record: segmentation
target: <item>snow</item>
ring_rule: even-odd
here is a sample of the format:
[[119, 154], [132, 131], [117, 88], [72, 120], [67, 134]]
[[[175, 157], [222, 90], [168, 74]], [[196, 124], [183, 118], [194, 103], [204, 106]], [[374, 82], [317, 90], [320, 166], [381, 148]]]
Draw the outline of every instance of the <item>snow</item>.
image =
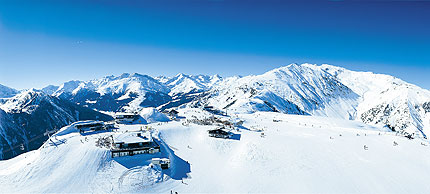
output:
[[59, 86], [49, 85], [41, 89], [42, 91], [49, 95], [53, 95], [59, 88]]
[[109, 79], [95, 80], [90, 82], [97, 86], [97, 92], [103, 95], [107, 93], [126, 93], [128, 92], [141, 93], [141, 91], [151, 91], [168, 93], [170, 90], [156, 80], [149, 76], [135, 73], [136, 74], [124, 74], [118, 77]]
[[30, 90], [23, 91], [19, 93], [13, 97], [10, 98], [2, 104], [0, 104], [0, 108], [7, 112], [17, 112], [15, 111], [31, 113], [33, 111], [38, 107], [39, 103], [45, 100], [51, 103], [51, 99], [46, 94], [39, 90], [33, 89], [28, 89]]
[[66, 99], [95, 109], [107, 111], [138, 111], [143, 107], [157, 107], [161, 109], [184, 106], [193, 107], [208, 105], [213, 106], [218, 109], [236, 113], [249, 113], [261, 111], [275, 111], [290, 114], [296, 114], [322, 116], [352, 120], [360, 120], [369, 124], [392, 127], [395, 131], [426, 137], [430, 126], [429, 114], [423, 107], [425, 103], [430, 103], [430, 91], [415, 86], [392, 76], [367, 72], [353, 71], [329, 65], [297, 64], [292, 64], [274, 69], [260, 75], [253, 75], [242, 77], [236, 77], [222, 78], [218, 75], [209, 76], [205, 75], [188, 75], [180, 73], [173, 77], [160, 76], [153, 78], [147, 75], [125, 73], [119, 76], [109, 76], [99, 79], [87, 81], [72, 81], [64, 83], [53, 95], [59, 96], [68, 94], [74, 96]]
[[273, 111], [291, 114], [322, 116], [333, 118], [341, 118], [349, 120], [356, 120], [380, 126], [388, 126], [399, 132], [416, 136], [426, 137], [429, 131], [429, 111], [424, 106], [430, 102], [430, 91], [421, 88], [412, 84], [407, 83], [393, 76], [363, 72], [351, 71], [343, 68], [328, 65], [298, 64], [292, 64], [266, 72], [261, 75], [253, 75], [242, 77], [232, 77], [224, 79], [210, 89], [203, 98], [198, 98], [186, 106], [195, 107], [206, 105], [214, 106], [218, 109], [235, 113], [251, 113], [261, 111]]
[[335, 77], [328, 73], [312, 66], [292, 64], [288, 66], [278, 68], [257, 76], [235, 77], [226, 79], [209, 91], [212, 95], [207, 100], [208, 104], [221, 109], [227, 107], [231, 107], [232, 111], [239, 113], [261, 111], [266, 111], [267, 107], [262, 109], [254, 107], [250, 109], [248, 105], [258, 103], [260, 108], [266, 106], [254, 98], [256, 95], [258, 99], [264, 98], [270, 105], [283, 104], [293, 104], [298, 106], [299, 111], [285, 111], [283, 106], [274, 106], [281, 112], [295, 114], [300, 114], [304, 111], [311, 115], [332, 117], [349, 119], [355, 113], [356, 100], [359, 96], [350, 89], [335, 79]]
[[122, 142], [126, 144], [136, 143], [145, 142], [152, 142], [151, 134], [146, 131], [147, 132], [140, 132], [142, 137], [137, 136], [137, 133], [139, 132], [129, 133], [115, 134], [113, 137], [115, 142], [117, 143]]
[[[163, 178], [158, 170], [146, 166], [136, 166], [134, 159], [141, 160], [140, 164], [150, 164], [145, 160], [151, 160], [144, 155], [137, 156], [131, 160], [126, 157], [118, 160], [110, 159], [110, 152], [105, 148], [95, 147], [95, 141], [100, 137], [108, 135], [108, 133], [102, 134], [96, 134], [85, 136], [80, 136], [79, 133], [72, 133], [62, 136], [54, 136], [43, 145], [39, 150], [26, 153], [8, 161], [1, 161], [0, 170], [0, 177], [9, 177], [0, 181], [1, 189], [7, 189], [1, 192], [19, 192], [28, 193], [39, 192], [43, 193], [50, 192], [112, 192], [112, 189], [119, 189], [129, 183], [133, 185], [133, 178], [143, 178], [149, 185], [151, 181], [156, 182]], [[6, 187], [3, 181], [9, 181], [14, 180], [14, 184], [8, 183]], [[109, 182], [111, 178], [115, 178], [115, 185]], [[9, 165], [4, 164], [10, 161], [14, 163]], [[128, 191], [126, 187], [120, 191]], [[20, 172], [26, 172], [22, 175]], [[141, 184], [138, 186], [146, 186]]]
[[108, 76], [98, 79], [87, 81], [72, 81], [62, 84], [53, 95], [57, 97], [63, 97], [76, 103], [86, 104], [90, 107], [100, 109], [102, 108], [106, 111], [116, 111], [107, 109], [111, 104], [106, 104], [101, 102], [105, 100], [113, 97], [116, 102], [113, 101], [108, 103], [117, 103], [121, 101], [125, 101], [129, 104], [124, 109], [134, 111], [138, 109], [146, 98], [146, 93], [161, 93], [166, 95], [170, 92], [169, 88], [155, 79], [147, 75], [142, 75], [136, 73], [132, 74], [125, 73], [119, 76]]
[[[358, 102], [357, 110], [355, 119], [370, 123], [382, 125], [390, 125], [396, 128], [396, 130], [418, 135], [425, 137], [430, 131], [428, 130], [430, 121], [423, 107], [425, 103], [430, 101], [430, 91], [408, 83], [392, 76], [380, 74], [376, 74], [369, 72], [358, 72], [352, 71], [342, 68], [329, 65], [321, 65], [315, 67], [329, 72], [340, 80], [344, 84], [350, 88], [356, 93], [360, 95]], [[375, 110], [380, 112], [375, 114]], [[377, 110], [382, 108], [384, 111]], [[366, 120], [362, 120], [363, 116]], [[370, 116], [370, 120], [366, 119]]]
[[205, 91], [209, 89], [213, 86], [221, 81], [223, 79], [218, 75], [209, 76], [205, 75], [198, 75], [196, 76], [179, 73], [179, 74], [172, 78], [166, 81], [165, 78], [160, 78], [171, 90], [169, 94], [169, 95], [174, 96], [180, 94], [189, 93], [193, 91]]
[[6, 86], [0, 84], [0, 98], [8, 98], [13, 96], [17, 94], [18, 92], [17, 90]]
[[170, 120], [166, 115], [158, 111], [157, 109], [153, 108], [143, 108], [139, 113], [139, 115], [143, 117], [148, 123], [162, 122], [166, 122]]
[[[56, 193], [71, 192], [109, 193], [130, 192], [149, 193], [153, 192], [164, 193], [172, 191], [180, 193], [225, 192], [248, 192], [319, 193], [430, 193], [430, 185], [426, 182], [430, 177], [430, 145], [421, 139], [409, 140], [394, 133], [385, 128], [376, 127], [356, 121], [314, 116], [292, 115], [269, 112], [259, 112], [250, 114], [239, 114], [231, 115], [232, 119], [245, 120], [243, 127], [233, 130], [234, 135], [232, 139], [209, 138], [206, 131], [216, 126], [202, 126], [194, 124], [182, 125], [185, 120], [150, 124], [154, 138], [160, 142], [162, 152], [154, 155], [137, 155], [111, 159], [108, 149], [94, 146], [97, 138], [127, 131], [137, 131], [145, 125], [119, 125], [118, 132], [102, 132], [81, 136], [76, 131], [61, 136], [55, 135], [38, 150], [26, 153], [12, 159], [0, 162], [0, 186], [3, 192], [52, 192]], [[201, 109], [179, 109], [179, 115], [189, 118], [197, 117], [202, 118], [211, 115]], [[150, 167], [151, 158], [166, 158], [171, 159], [171, 169], [165, 170]], [[395, 141], [398, 145], [392, 146]], [[364, 149], [365, 144], [369, 149]]]
[[74, 80], [73, 81], [69, 81], [62, 84], [59, 87], [52, 95], [57, 96], [57, 97], [63, 95], [61, 94], [72, 93], [82, 82], [83, 81]]
[[[45, 193], [49, 192], [58, 193], [103, 193], [136, 192], [144, 193], [193, 192], [254, 192], [321, 193], [430, 193], [430, 184], [426, 183], [430, 176], [430, 165], [429, 142], [426, 138], [430, 132], [430, 91], [388, 75], [352, 71], [331, 65], [292, 64], [258, 75], [223, 78], [217, 75], [212, 76], [179, 74], [171, 78], [162, 76], [154, 78], [138, 74], [125, 74], [87, 81], [72, 81], [62, 84], [52, 95], [59, 97], [72, 95], [88, 106], [100, 107], [112, 116], [118, 107], [123, 111], [139, 113], [139, 119], [128, 125], [120, 124], [115, 132], [103, 131], [90, 132], [80, 135], [74, 125], [90, 121], [81, 121], [62, 128], [38, 149], [0, 162], [0, 186], [2, 192]], [[42, 101], [57, 106], [48, 95], [57, 87], [53, 86], [42, 91], [31, 89], [9, 96], [0, 102], [0, 139], [11, 147], [18, 138], [7, 138], [7, 126], [15, 124], [11, 119], [13, 113], [32, 113]], [[134, 133], [146, 129], [161, 146], [161, 153], [112, 158], [108, 147], [96, 146], [96, 140], [112, 136], [131, 141], [136, 141]], [[193, 124], [190, 119], [213, 117], [211, 113], [191, 107], [201, 107], [207, 104], [227, 113], [229, 116], [216, 116], [233, 122], [244, 121], [242, 126], [230, 131], [233, 135], [231, 139], [208, 138], [207, 130], [214, 129], [215, 125], [204, 126]], [[179, 121], [170, 121], [166, 115], [149, 106], [158, 106], [175, 100], [191, 102], [185, 106], [178, 103]], [[170, 158], [172, 168], [165, 170], [150, 165], [152, 158]], [[6, 90], [0, 84], [0, 99]], [[415, 139], [409, 140], [403, 136], [411, 134]], [[123, 102], [125, 106], [114, 106]]]

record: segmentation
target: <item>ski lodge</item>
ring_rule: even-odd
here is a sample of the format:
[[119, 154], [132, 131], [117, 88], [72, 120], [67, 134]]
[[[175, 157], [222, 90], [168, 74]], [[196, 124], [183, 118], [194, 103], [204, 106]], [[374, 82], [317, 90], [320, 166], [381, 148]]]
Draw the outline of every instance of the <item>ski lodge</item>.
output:
[[227, 139], [231, 137], [231, 133], [230, 133], [226, 131], [222, 129], [224, 128], [216, 128], [218, 129], [208, 130], [208, 132], [210, 137], [221, 138]]
[[112, 136], [113, 140], [111, 149], [112, 157], [130, 156], [138, 154], [152, 154], [160, 152], [160, 146], [152, 138], [151, 133], [147, 131], [145, 132], [133, 132], [118, 134]]
[[170, 110], [166, 113], [172, 118], [177, 118], [179, 112], [173, 109]]
[[117, 123], [128, 122], [133, 122], [136, 118], [137, 120], [137, 114], [131, 113], [116, 113], [115, 116], [115, 120]]
[[75, 127], [80, 131], [78, 132], [82, 133], [90, 131], [94, 131], [105, 130], [105, 125], [103, 121], [86, 121], [76, 124]]

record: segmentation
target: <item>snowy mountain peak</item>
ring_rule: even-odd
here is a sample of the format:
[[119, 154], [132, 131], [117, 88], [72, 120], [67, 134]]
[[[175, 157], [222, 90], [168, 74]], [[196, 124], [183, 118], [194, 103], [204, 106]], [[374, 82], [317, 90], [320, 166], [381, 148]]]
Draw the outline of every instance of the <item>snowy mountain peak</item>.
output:
[[122, 79], [122, 78], [126, 78], [130, 77], [130, 73], [124, 73], [120, 75], [119, 78]]
[[51, 95], [59, 97], [65, 95], [67, 95], [73, 92], [82, 82], [83, 81], [73, 80], [64, 83], [60, 85], [58, 89]]
[[182, 73], [179, 73], [173, 77], [178, 78], [187, 77], [189, 76]]
[[325, 64], [317, 67], [335, 76], [340, 81], [360, 96], [357, 107], [356, 119], [368, 123], [387, 126], [393, 130], [398, 131], [403, 133], [420, 135], [424, 137], [430, 133], [429, 124], [429, 116], [423, 107], [425, 103], [430, 101], [430, 91], [426, 90], [395, 77], [383, 74], [377, 74], [370, 72], [361, 72], [353, 71], [340, 67]]
[[58, 90], [59, 86], [49, 85], [41, 89], [42, 91], [49, 95], [52, 95]]
[[181, 73], [180, 73], [175, 76], [164, 83], [169, 87], [170, 87], [171, 91], [169, 94], [173, 96], [175, 95], [188, 93], [208, 90], [210, 88], [216, 83], [222, 80], [222, 78], [221, 77], [217, 75], [213, 76], [201, 75], [188, 75]]
[[353, 71], [340, 67], [325, 64], [317, 65], [305, 63], [306, 64], [292, 64], [271, 70], [263, 74], [242, 77], [236, 76], [223, 79], [218, 75], [190, 75], [179, 73], [173, 77], [160, 76], [155, 78], [137, 73], [125, 73], [119, 76], [109, 76], [99, 79], [84, 82], [74, 81], [63, 83], [54, 94], [79, 104], [100, 110], [112, 111], [125, 110], [139, 110], [143, 107], [157, 107], [161, 109], [176, 107], [186, 104], [190, 106], [200, 106], [209, 105], [221, 109], [227, 108], [234, 112], [275, 111], [296, 114], [306, 114], [318, 116], [337, 117], [352, 120], [360, 120], [367, 123], [390, 126], [395, 130], [430, 134], [426, 123], [429, 118], [425, 103], [430, 102], [430, 91], [422, 89], [392, 76], [387, 75]]
[[172, 78], [165, 76], [158, 76], [153, 78], [155, 79], [161, 83], [164, 84], [170, 80]]
[[8, 98], [13, 96], [17, 94], [18, 92], [17, 90], [6, 86], [0, 84], [0, 98]]
[[213, 80], [218, 81], [222, 79], [222, 76], [221, 76], [217, 74], [210, 76], [210, 79]]
[[152, 76], [136, 73], [132, 73], [131, 75], [130, 73], [128, 77], [131, 78], [148, 79], [154, 80], [153, 79], [155, 78], [150, 77]]
[[246, 76], [241, 78], [235, 77], [226, 79], [218, 84], [209, 91], [209, 95], [195, 104], [200, 104], [213, 106], [223, 110], [227, 108], [232, 112], [278, 111], [280, 112], [294, 114], [307, 114], [323, 116], [338, 117], [350, 119], [354, 113], [355, 100], [358, 96], [334, 77], [328, 73], [320, 70], [312, 66], [292, 64], [287, 66], [281, 67], [267, 72], [261, 75]]
[[136, 73], [131, 74], [127, 73], [124, 73], [119, 76], [108, 76], [98, 79], [83, 82], [77, 81], [67, 82], [62, 85], [53, 95], [73, 102], [81, 105], [100, 110], [113, 111], [118, 111], [126, 106], [133, 109], [141, 109], [138, 107], [157, 106], [165, 103], [171, 98], [167, 95], [170, 91], [169, 87], [150, 76]]
[[30, 113], [38, 107], [41, 102], [46, 101], [51, 102], [51, 100], [49, 96], [45, 93], [43, 91], [39, 90], [33, 88], [22, 92], [11, 98], [7, 100], [4, 104], [0, 105], [0, 108], [7, 112], [25, 112]]

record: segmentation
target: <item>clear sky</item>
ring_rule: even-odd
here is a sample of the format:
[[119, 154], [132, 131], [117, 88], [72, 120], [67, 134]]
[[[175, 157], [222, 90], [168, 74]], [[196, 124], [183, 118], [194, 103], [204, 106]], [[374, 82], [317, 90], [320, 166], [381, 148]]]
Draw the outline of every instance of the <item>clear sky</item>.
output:
[[318, 64], [327, 63], [355, 70], [390, 74], [430, 90], [430, 1], [305, 1], [262, 0], [258, 1], [220, 0], [194, 0], [190, 1], [140, 0], [75, 0], [71, 1], [55, 0], [50, 1], [40, 0], [27, 1], [15, 0], [6, 1], [0, 0], [0, 84], [20, 89], [57, 84], [71, 80], [87, 80], [110, 75], [118, 75], [125, 72], [136, 72], [153, 76], [161, 75], [172, 76], [180, 72], [190, 74], [219, 74], [223, 76], [260, 74], [274, 68], [292, 63], [311, 63]]

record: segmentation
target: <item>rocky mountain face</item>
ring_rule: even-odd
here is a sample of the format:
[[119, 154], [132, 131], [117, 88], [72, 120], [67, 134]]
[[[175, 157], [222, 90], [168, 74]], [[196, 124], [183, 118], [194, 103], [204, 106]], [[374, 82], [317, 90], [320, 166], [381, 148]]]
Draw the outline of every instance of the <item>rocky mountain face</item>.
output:
[[0, 98], [6, 98], [11, 97], [17, 94], [18, 92], [18, 91], [12, 88], [10, 88], [6, 86], [0, 84]]
[[203, 75], [196, 75], [198, 76], [190, 75], [186, 75], [181, 73], [175, 76], [176, 77], [171, 78], [164, 82], [170, 89], [169, 95], [173, 96], [185, 94], [189, 93], [193, 93], [205, 91], [209, 90], [209, 89], [223, 79], [218, 75], [211, 76]]
[[161, 106], [161, 109], [179, 106], [194, 99], [194, 94], [206, 91], [221, 78], [218, 76], [206, 76], [202, 75], [196, 76], [191, 76], [183, 74], [179, 74], [173, 78], [161, 77], [153, 78], [147, 75], [136, 74], [123, 74], [120, 76], [109, 76], [99, 79], [84, 82], [82, 81], [73, 81], [64, 83], [53, 94], [54, 96], [74, 102], [83, 106], [99, 110], [110, 111], [136, 111], [143, 107], [156, 107]]
[[51, 95], [59, 89], [59, 86], [49, 85], [41, 89], [42, 91], [49, 95]]
[[198, 99], [193, 104], [204, 104], [222, 109], [227, 109], [232, 112], [276, 111], [291, 114], [307, 114], [320, 116], [339, 117], [348, 119], [354, 116], [356, 101], [359, 96], [340, 82], [330, 74], [311, 65], [305, 65], [299, 66], [294, 64], [289, 66], [278, 68], [261, 75], [254, 76], [238, 77], [233, 77], [225, 80], [217, 86], [213, 87], [205, 98]]
[[[25, 148], [23, 144], [29, 140], [26, 137], [25, 131], [22, 126], [20, 126], [16, 123], [14, 121], [12, 116], [1, 109], [0, 110], [0, 160], [3, 159], [7, 159], [24, 152]], [[24, 150], [21, 149], [21, 145], [23, 145], [24, 149]]]
[[430, 134], [430, 115], [428, 110], [428, 106], [430, 99], [430, 91], [408, 83], [392, 76], [380, 74], [376, 74], [369, 72], [357, 72], [338, 67], [328, 65], [318, 66], [329, 72], [360, 96], [357, 107], [356, 120], [360, 120], [366, 123], [384, 125], [395, 131], [406, 134], [413, 134], [418, 136], [425, 137]]
[[272, 111], [290, 114], [300, 114], [358, 120], [371, 124], [384, 125], [393, 130], [408, 134], [412, 134], [424, 137], [429, 133], [429, 108], [430, 96], [428, 91], [391, 76], [366, 72], [357, 72], [329, 65], [293, 64], [266, 72], [265, 74], [240, 77], [221, 78], [220, 76], [191, 75], [179, 74], [171, 78], [163, 76], [153, 78], [147, 75], [133, 74], [124, 74], [118, 77], [110, 76], [100, 79], [85, 82], [79, 81], [73, 81], [63, 84], [53, 95], [93, 109], [112, 111], [134, 111], [146, 107], [156, 107], [160, 110], [184, 106], [201, 107], [208, 106], [223, 112], [238, 112]]
[[137, 74], [122, 74], [120, 77], [110, 76], [100, 79], [83, 82], [64, 83], [53, 95], [60, 98], [65, 99], [83, 106], [99, 110], [110, 111], [133, 110], [139, 107], [149, 107], [158, 106], [171, 100], [171, 98], [168, 94], [170, 89], [150, 76]]
[[198, 76], [191, 75], [179, 74], [172, 78], [160, 77], [160, 82], [166, 85], [170, 90], [169, 94], [171, 97], [170, 101], [158, 107], [161, 110], [180, 106], [184, 104], [189, 103], [194, 100], [205, 96], [205, 92], [209, 90], [214, 86], [220, 83], [223, 78], [218, 75], [209, 76], [205, 75], [196, 75]]
[[80, 120], [111, 120], [111, 117], [88, 108], [83, 107], [69, 101], [48, 95], [41, 91], [32, 89], [21, 93], [11, 98], [7, 99], [4, 103], [0, 105], [0, 151], [0, 159], [7, 159], [27, 151], [39, 148], [48, 138], [47, 133], [54, 131], [73, 122]]
[[306, 114], [318, 116], [334, 117], [361, 121], [365, 123], [385, 126], [404, 135], [410, 135], [418, 137], [426, 137], [430, 132], [430, 113], [429, 109], [430, 91], [424, 89], [391, 76], [366, 72], [356, 72], [333, 66], [325, 65], [320, 66], [307, 64], [298, 65], [294, 64], [282, 67], [257, 76], [235, 77], [227, 78], [217, 85], [208, 90], [203, 97], [195, 99], [187, 105], [195, 107], [202, 106], [212, 106], [218, 109], [233, 112], [276, 111], [291, 114]]
[[426, 138], [430, 133], [430, 91], [421, 88], [388, 75], [352, 71], [342, 68], [328, 65], [293, 64], [272, 70], [260, 75], [222, 78], [217, 75], [212, 76], [179, 74], [171, 78], [163, 76], [153, 78], [147, 75], [125, 73], [119, 76], [109, 76], [99, 79], [87, 81], [70, 81], [58, 86], [48, 86], [41, 91], [35, 90], [30, 90], [20, 93], [15, 90], [0, 86], [0, 92], [3, 96], [0, 102], [0, 142], [4, 159], [24, 151], [36, 148], [47, 137], [40, 137], [40, 140], [32, 140], [49, 130], [58, 128], [76, 120], [91, 119], [106, 120], [111, 118], [94, 110], [112, 111], [140, 111], [146, 107], [154, 107], [161, 111], [168, 108], [193, 107], [207, 107], [219, 113], [249, 113], [261, 111], [279, 112], [289, 114], [309, 115], [361, 121], [365, 123], [383, 126], [402, 134]]

